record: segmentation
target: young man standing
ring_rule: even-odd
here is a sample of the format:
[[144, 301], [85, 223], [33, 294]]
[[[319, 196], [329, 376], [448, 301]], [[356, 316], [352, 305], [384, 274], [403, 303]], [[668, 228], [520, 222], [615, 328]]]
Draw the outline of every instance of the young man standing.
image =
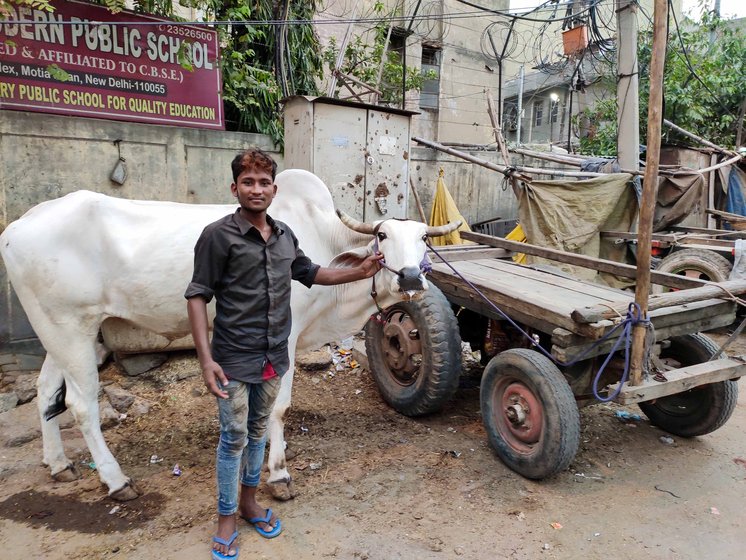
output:
[[[275, 183], [276, 161], [259, 149], [248, 149], [232, 161], [233, 180], [231, 190], [239, 205], [238, 211], [206, 226], [195, 247], [194, 275], [185, 293], [191, 329], [206, 386], [217, 398], [221, 431], [217, 454], [218, 507], [219, 521], [212, 552], [213, 559], [238, 558], [236, 513], [266, 538], [277, 536], [282, 529], [281, 521], [257, 503], [256, 494], [265, 448], [267, 422], [280, 386], [280, 376], [289, 369], [288, 342], [291, 327], [290, 306], [291, 279], [310, 287], [314, 284], [335, 285], [372, 277], [380, 268], [380, 255], [370, 256], [356, 268], [333, 269], [320, 267], [304, 255], [293, 232], [286, 224], [272, 219], [266, 212], [278, 189]], [[215, 296], [216, 302], [212, 347], [209, 342], [207, 304]]]

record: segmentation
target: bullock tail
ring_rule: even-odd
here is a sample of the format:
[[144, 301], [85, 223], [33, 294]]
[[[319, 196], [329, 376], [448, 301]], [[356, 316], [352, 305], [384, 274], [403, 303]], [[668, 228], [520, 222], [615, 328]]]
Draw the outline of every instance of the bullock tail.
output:
[[66, 382], [63, 380], [62, 384], [58, 390], [54, 393], [52, 402], [45, 412], [44, 419], [48, 421], [61, 414], [67, 409], [65, 401], [66, 393]]

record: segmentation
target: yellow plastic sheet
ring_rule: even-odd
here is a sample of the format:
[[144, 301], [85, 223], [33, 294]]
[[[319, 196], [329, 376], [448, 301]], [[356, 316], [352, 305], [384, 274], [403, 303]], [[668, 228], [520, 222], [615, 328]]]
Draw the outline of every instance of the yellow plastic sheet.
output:
[[431, 238], [430, 243], [437, 246], [470, 243], [461, 239], [459, 231], [472, 231], [467, 223], [466, 219], [462, 216], [444, 182], [444, 170], [440, 169], [436, 190], [430, 217], [430, 226], [437, 226], [444, 225], [450, 222], [461, 221], [461, 226], [456, 230], [446, 235]]
[[[520, 224], [518, 224], [514, 229], [505, 236], [506, 239], [523, 243], [527, 242], [527, 238]], [[519, 264], [525, 265], [527, 261], [526, 254], [522, 253], [516, 253], [512, 258], [513, 261]]]

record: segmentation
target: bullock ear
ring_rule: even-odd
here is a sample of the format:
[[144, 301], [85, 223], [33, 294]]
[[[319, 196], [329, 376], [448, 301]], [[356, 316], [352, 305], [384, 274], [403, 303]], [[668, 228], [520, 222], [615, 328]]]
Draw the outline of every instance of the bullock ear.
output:
[[359, 248], [343, 252], [336, 256], [334, 258], [328, 265], [329, 268], [349, 268], [359, 266], [366, 257], [370, 254], [366, 246]]

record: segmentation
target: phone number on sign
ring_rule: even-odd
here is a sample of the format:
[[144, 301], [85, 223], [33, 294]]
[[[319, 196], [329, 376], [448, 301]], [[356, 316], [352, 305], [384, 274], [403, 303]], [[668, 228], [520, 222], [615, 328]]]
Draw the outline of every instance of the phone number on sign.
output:
[[214, 34], [190, 27], [186, 26], [172, 25], [158, 25], [158, 30], [172, 35], [205, 41], [212, 41]]

